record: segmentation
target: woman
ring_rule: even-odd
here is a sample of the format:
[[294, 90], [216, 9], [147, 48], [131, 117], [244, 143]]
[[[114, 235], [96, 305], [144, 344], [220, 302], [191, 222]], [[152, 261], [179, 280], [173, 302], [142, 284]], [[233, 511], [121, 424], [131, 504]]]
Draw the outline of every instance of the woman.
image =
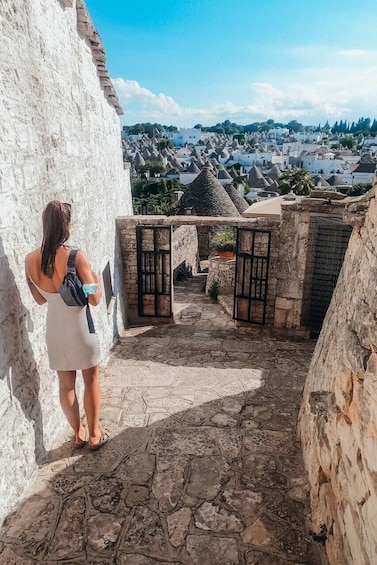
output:
[[[75, 444], [78, 449], [87, 445], [92, 450], [96, 450], [103, 446], [109, 438], [108, 429], [100, 430], [99, 425], [100, 390], [99, 377], [100, 348], [97, 334], [89, 332], [86, 307], [66, 305], [59, 293], [59, 289], [67, 270], [67, 263], [70, 249], [65, 243], [70, 235], [71, 205], [54, 200], [46, 206], [42, 216], [43, 228], [42, 246], [26, 256], [25, 264], [26, 278], [33, 297], [38, 304], [48, 303], [46, 338], [50, 368], [56, 370], [59, 378], [59, 392], [61, 407], [75, 434]], [[83, 284], [90, 285], [88, 300], [90, 305], [95, 306], [99, 304], [102, 294], [98, 276], [92, 270], [89, 262], [83, 251], [78, 251], [75, 260], [76, 272]], [[80, 420], [79, 406], [75, 388], [77, 370], [81, 370], [84, 383], [84, 407], [88, 430], [88, 436]]]

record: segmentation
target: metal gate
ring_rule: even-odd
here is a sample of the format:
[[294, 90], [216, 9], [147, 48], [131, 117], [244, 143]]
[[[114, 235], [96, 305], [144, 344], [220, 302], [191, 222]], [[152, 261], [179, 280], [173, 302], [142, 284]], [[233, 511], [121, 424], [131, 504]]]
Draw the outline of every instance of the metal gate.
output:
[[172, 316], [172, 270], [171, 249], [172, 231], [170, 226], [147, 226], [137, 226], [136, 232], [137, 242], [137, 269], [138, 291], [138, 315], [141, 317], [151, 317], [168, 318]]
[[320, 218], [315, 223], [315, 228], [313, 238], [313, 262], [310, 295], [309, 321], [308, 325], [311, 331], [313, 337], [317, 336], [321, 330], [322, 324], [331, 300], [344, 259], [345, 254], [352, 229], [351, 227], [336, 219]]
[[235, 320], [264, 325], [266, 318], [266, 311], [268, 287], [269, 262], [270, 258], [271, 240], [271, 232], [267, 230], [255, 230], [244, 228], [237, 228], [237, 242], [236, 263], [234, 296], [233, 317]]

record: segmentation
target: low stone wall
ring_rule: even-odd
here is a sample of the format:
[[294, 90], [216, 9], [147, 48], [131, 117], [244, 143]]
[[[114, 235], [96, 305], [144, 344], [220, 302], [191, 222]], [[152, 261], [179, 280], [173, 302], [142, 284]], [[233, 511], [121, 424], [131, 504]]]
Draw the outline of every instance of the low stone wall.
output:
[[196, 226], [192, 226], [182, 225], [173, 231], [172, 246], [172, 255], [173, 253], [172, 262], [174, 281], [181, 276], [193, 275], [197, 274], [200, 268], [200, 262], [198, 248], [198, 236]]
[[[354, 203], [346, 210], [346, 217], [354, 226], [341, 273], [316, 346], [305, 387], [299, 421], [304, 458], [309, 480], [312, 512], [312, 530], [325, 540], [329, 560], [332, 565], [371, 565], [376, 563], [377, 547], [377, 412], [376, 408], [377, 388], [377, 252], [377, 183], [368, 203], [366, 199]], [[366, 206], [367, 210], [364, 223], [361, 217]]]
[[206, 295], [214, 280], [219, 283], [219, 294], [234, 294], [235, 271], [236, 259], [225, 259], [218, 256], [209, 257], [208, 270], [208, 274], [206, 284]]

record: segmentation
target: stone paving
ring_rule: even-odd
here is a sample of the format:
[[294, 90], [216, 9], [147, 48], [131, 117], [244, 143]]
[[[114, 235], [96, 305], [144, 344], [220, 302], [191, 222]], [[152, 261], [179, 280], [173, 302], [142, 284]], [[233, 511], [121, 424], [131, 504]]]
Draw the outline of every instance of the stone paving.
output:
[[310, 536], [307, 491], [300, 450], [295, 431], [303, 384], [314, 346], [314, 342], [283, 339], [254, 328], [236, 328], [220, 305], [212, 303], [202, 292], [203, 280], [199, 275], [175, 288], [176, 324], [158, 327], [134, 328], [126, 332], [114, 349], [109, 363], [102, 373], [103, 402], [101, 423], [111, 429], [111, 440], [97, 453], [74, 450], [71, 438], [66, 434], [40, 471], [28, 495], [6, 522], [0, 535], [0, 564], [5, 565], [57, 564], [148, 565], [158, 564], [187, 565], [259, 565], [326, 564], [322, 546]]

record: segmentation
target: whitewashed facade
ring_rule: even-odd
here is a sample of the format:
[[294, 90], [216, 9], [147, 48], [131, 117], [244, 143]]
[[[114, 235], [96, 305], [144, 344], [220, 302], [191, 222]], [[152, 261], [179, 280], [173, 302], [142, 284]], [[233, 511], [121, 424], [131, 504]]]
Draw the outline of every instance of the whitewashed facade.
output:
[[0, 453], [0, 523], [20, 496], [37, 464], [41, 462], [65, 424], [59, 404], [56, 374], [48, 368], [44, 336], [45, 330], [46, 306], [37, 306], [30, 294], [24, 278], [24, 256], [41, 243], [41, 213], [47, 203], [55, 198], [72, 203], [73, 226], [70, 242], [87, 253], [95, 270], [100, 273], [109, 266], [115, 298], [108, 309], [105, 300], [95, 309], [95, 320], [102, 344], [103, 362], [118, 330], [122, 326], [120, 286], [120, 261], [116, 241], [115, 220], [117, 215], [132, 213], [129, 170], [124, 168], [121, 146], [119, 116], [121, 110], [106, 71], [101, 42], [81, 1], [35, 0], [14, 0], [10, 3], [1, 0], [0, 98], [1, 117], [0, 134], [0, 409], [3, 438]]
[[173, 144], [177, 147], [187, 144], [191, 144], [196, 145], [201, 139], [201, 129], [197, 128], [184, 128], [186, 129], [181, 129], [177, 132], [174, 132], [173, 139]]

